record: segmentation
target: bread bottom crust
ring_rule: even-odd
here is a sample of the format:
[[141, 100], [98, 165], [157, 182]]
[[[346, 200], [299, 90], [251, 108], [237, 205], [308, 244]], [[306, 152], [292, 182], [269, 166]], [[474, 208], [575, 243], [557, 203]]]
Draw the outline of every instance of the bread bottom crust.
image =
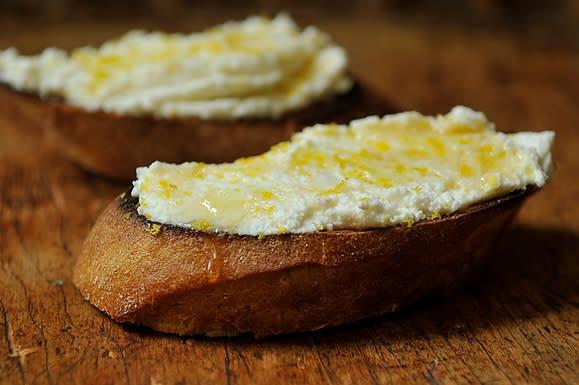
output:
[[230, 162], [240, 157], [261, 154], [277, 143], [289, 139], [292, 134], [311, 124], [329, 122], [346, 123], [353, 119], [373, 114], [381, 115], [393, 111], [386, 103], [368, 88], [357, 85], [349, 92], [317, 103], [305, 109], [291, 113], [277, 120], [269, 119], [205, 120], [197, 118], [159, 118], [152, 116], [139, 116], [121, 115], [99, 111], [92, 112], [54, 99], [42, 99], [36, 96], [16, 91], [0, 83], [0, 117], [6, 121], [12, 121], [14, 127], [41, 136], [53, 148], [89, 171], [117, 180], [129, 181], [135, 178], [135, 168], [148, 165], [156, 160], [174, 163], [190, 161], [202, 161], [208, 163]]
[[271, 335], [307, 331], [349, 323], [365, 318], [393, 311], [431, 293], [454, 288], [484, 264], [530, 190], [526, 190], [473, 206], [463, 211], [441, 219], [421, 221], [411, 227], [401, 226], [367, 230], [347, 230], [265, 236], [261, 239], [252, 236], [206, 233], [174, 226], [152, 223], [136, 213], [136, 200], [127, 195], [112, 202], [97, 221], [84, 243], [73, 276], [74, 282], [84, 297], [116, 321], [138, 323], [160, 331], [185, 335], [230, 336], [248, 332], [259, 338]]

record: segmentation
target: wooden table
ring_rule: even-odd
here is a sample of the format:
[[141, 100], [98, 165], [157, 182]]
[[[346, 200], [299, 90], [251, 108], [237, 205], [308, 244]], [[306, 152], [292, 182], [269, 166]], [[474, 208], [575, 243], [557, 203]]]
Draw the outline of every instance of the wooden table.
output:
[[[453, 105], [462, 104], [484, 111], [503, 131], [555, 129], [557, 135], [554, 150], [557, 172], [552, 182], [528, 201], [481, 279], [447, 298], [428, 299], [393, 314], [319, 332], [257, 340], [247, 337], [227, 339], [185, 338], [152, 332], [141, 327], [118, 325], [83, 300], [71, 282], [71, 272], [83, 238], [104, 206], [128, 185], [108, 182], [83, 171], [46, 149], [37, 137], [0, 122], [0, 383], [5, 384], [241, 384], [246, 383], [269, 384], [398, 384], [415, 383], [438, 384], [486, 383], [501, 384], [579, 384], [579, 36], [570, 29], [521, 24], [514, 27], [475, 27], [464, 21], [446, 24], [406, 14], [332, 15], [295, 11], [301, 24], [316, 23], [350, 51], [353, 71], [365, 82], [371, 82], [398, 110], [414, 109], [426, 113], [447, 112]], [[22, 24], [22, 19], [0, 15], [0, 49], [14, 45], [29, 53], [48, 45], [69, 47], [90, 42], [96, 43], [135, 27], [190, 31], [223, 19], [221, 13], [208, 17], [181, 14], [155, 18], [147, 16], [108, 20], [105, 25], [91, 19], [62, 23], [55, 21]]]

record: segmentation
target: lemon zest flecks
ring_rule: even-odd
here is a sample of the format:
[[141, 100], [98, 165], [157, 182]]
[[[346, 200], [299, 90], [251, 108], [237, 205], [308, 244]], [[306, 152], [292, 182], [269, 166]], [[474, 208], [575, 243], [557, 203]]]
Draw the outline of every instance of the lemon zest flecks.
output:
[[207, 232], [214, 231], [215, 228], [212, 223], [205, 219], [204, 219], [197, 221], [190, 224], [191, 228], [200, 231]]
[[153, 235], [156, 235], [160, 233], [162, 227], [160, 224], [154, 223], [147, 223], [146, 231]]

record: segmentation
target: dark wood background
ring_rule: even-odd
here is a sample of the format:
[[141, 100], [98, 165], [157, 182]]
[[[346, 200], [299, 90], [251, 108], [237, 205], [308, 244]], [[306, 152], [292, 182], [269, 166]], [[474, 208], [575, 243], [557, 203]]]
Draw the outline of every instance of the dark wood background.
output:
[[288, 10], [301, 25], [316, 24], [349, 50], [354, 74], [371, 84], [399, 110], [413, 109], [426, 113], [447, 112], [453, 105], [462, 104], [484, 111], [501, 131], [556, 130], [554, 153], [558, 169], [552, 182], [528, 201], [481, 278], [447, 298], [429, 298], [396, 313], [329, 330], [256, 341], [249, 337], [226, 339], [184, 338], [152, 332], [140, 327], [118, 325], [85, 302], [71, 283], [71, 271], [83, 238], [106, 203], [129, 186], [112, 183], [86, 173], [45, 148], [38, 136], [2, 121], [0, 116], [0, 383], [5, 384], [279, 384], [307, 383], [312, 384], [575, 384], [579, 383], [579, 16], [578, 1], [347, 1], [252, 1], [237, 3], [222, 1], [141, 1], [113, 2], [0, 0], [0, 49], [14, 46], [29, 54], [48, 46], [70, 47], [98, 43], [134, 28], [189, 32], [250, 14]]

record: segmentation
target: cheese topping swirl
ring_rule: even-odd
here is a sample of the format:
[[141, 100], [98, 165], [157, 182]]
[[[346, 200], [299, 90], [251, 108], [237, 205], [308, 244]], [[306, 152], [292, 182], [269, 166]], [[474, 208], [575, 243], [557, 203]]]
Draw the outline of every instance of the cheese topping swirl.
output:
[[430, 117], [411, 112], [356, 120], [347, 125], [315, 125], [297, 134], [288, 142], [282, 142], [263, 155], [245, 158], [226, 164], [183, 163], [179, 165], [155, 162], [148, 167], [138, 168], [132, 194], [139, 198], [138, 212], [153, 221], [186, 227], [208, 232], [221, 232], [262, 236], [270, 234], [310, 232], [322, 230], [375, 228], [401, 224], [411, 225], [420, 220], [447, 215], [475, 203], [491, 199], [531, 185], [542, 186], [548, 180], [553, 168], [550, 151], [554, 136], [553, 131], [507, 134], [498, 132], [482, 113], [459, 106], [446, 115]]
[[131, 31], [119, 39], [104, 43], [100, 48], [86, 47], [76, 49], [69, 53], [50, 47], [38, 56], [21, 56], [16, 49], [0, 50], [0, 81], [18, 90], [36, 93], [43, 97], [53, 95], [91, 111], [100, 110], [122, 114], [152, 114], [162, 117], [199, 117], [205, 119], [278, 118], [290, 112], [304, 108], [320, 100], [346, 92], [352, 87], [352, 80], [348, 74], [348, 59], [344, 49], [334, 44], [328, 35], [311, 26], [301, 30], [289, 16], [281, 14], [274, 18], [252, 17], [240, 22], [229, 22], [200, 33], [187, 35]]

